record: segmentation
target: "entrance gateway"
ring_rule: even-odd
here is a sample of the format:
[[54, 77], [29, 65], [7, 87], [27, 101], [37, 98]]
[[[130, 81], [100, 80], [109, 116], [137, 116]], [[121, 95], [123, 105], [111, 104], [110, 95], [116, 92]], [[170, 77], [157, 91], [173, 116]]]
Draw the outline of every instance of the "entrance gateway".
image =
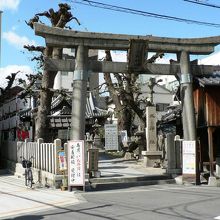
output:
[[[74, 71], [73, 82], [73, 89], [72, 104], [75, 108], [72, 108], [72, 117], [71, 140], [84, 140], [85, 124], [86, 87], [88, 76], [88, 71], [97, 72], [122, 73], [137, 72], [143, 74], [168, 75], [175, 75], [180, 74], [182, 110], [182, 118], [184, 138], [185, 141], [196, 141], [196, 130], [192, 83], [192, 75], [203, 75], [212, 73], [220, 70], [219, 66], [190, 65], [190, 55], [208, 55], [214, 52], [214, 47], [220, 43], [220, 36], [203, 38], [172, 38], [149, 36], [127, 35], [87, 32], [82, 32], [49, 27], [42, 24], [34, 23], [35, 34], [44, 37], [47, 46], [61, 48], [76, 48], [76, 59], [70, 60], [60, 60], [47, 58], [45, 62], [45, 67], [47, 70], [60, 71]], [[88, 53], [90, 49], [111, 50], [120, 50], [129, 51], [129, 62], [94, 61], [88, 59]], [[147, 52], [155, 52], [176, 53], [178, 63], [172, 64], [151, 64], [143, 65], [144, 55]], [[197, 174], [197, 181], [199, 177]]]

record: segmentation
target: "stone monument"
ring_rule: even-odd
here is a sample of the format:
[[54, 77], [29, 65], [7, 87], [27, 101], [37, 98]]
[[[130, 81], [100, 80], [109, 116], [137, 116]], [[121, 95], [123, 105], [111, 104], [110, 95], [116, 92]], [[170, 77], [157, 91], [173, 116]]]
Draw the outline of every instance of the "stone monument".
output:
[[157, 140], [156, 121], [156, 107], [154, 106], [150, 106], [146, 107], [146, 147], [146, 151], [142, 151], [142, 156], [144, 156], [144, 165], [149, 167], [153, 167], [155, 164], [156, 163], [160, 163], [160, 160], [162, 155], [162, 151], [159, 151], [157, 148]]

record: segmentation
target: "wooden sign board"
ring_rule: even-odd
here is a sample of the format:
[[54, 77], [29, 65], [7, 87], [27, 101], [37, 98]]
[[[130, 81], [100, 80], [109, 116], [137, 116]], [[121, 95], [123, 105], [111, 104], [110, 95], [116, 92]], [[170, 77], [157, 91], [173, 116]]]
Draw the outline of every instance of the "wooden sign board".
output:
[[144, 67], [144, 65], [146, 58], [147, 41], [145, 40], [141, 40], [134, 39], [130, 40], [130, 45], [128, 55], [128, 71], [131, 72], [139, 72], [143, 71]]

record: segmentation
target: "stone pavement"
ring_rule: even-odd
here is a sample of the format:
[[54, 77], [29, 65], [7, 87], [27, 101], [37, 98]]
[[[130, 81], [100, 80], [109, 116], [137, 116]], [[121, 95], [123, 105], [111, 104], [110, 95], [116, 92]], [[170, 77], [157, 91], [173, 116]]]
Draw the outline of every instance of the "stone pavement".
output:
[[117, 188], [122, 188], [136, 186], [147, 185], [160, 184], [171, 183], [175, 183], [175, 180], [171, 176], [166, 174], [166, 170], [161, 168], [155, 168], [149, 167], [147, 168], [143, 166], [143, 161], [141, 160], [129, 159], [127, 160], [123, 158], [117, 158], [113, 159], [104, 153], [99, 156], [99, 170], [101, 173], [101, 178], [94, 178], [90, 179], [91, 190], [107, 190]]
[[12, 216], [18, 216], [39, 211], [46, 210], [54, 208], [59, 208], [64, 207], [68, 205], [77, 204], [84, 201], [80, 195], [75, 192], [71, 192], [52, 189], [44, 188], [40, 188], [37, 183], [33, 189], [27, 188], [24, 184], [24, 179], [11, 175], [1, 175], [0, 178], [0, 219], [6, 219]]

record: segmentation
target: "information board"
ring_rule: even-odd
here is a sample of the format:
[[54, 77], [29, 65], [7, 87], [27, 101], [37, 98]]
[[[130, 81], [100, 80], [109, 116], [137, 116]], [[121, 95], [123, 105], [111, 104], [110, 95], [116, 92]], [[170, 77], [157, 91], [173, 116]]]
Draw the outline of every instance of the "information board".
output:
[[118, 143], [118, 131], [117, 124], [105, 124], [105, 150], [119, 150]]
[[65, 151], [58, 151], [58, 157], [59, 167], [59, 171], [63, 171], [67, 170], [67, 166], [66, 159]]
[[71, 186], [84, 186], [85, 184], [85, 169], [84, 150], [84, 141], [82, 140], [72, 140], [68, 142], [68, 185]]
[[183, 155], [183, 174], [196, 174], [196, 142], [194, 141], [183, 141], [183, 147], [182, 151]]

